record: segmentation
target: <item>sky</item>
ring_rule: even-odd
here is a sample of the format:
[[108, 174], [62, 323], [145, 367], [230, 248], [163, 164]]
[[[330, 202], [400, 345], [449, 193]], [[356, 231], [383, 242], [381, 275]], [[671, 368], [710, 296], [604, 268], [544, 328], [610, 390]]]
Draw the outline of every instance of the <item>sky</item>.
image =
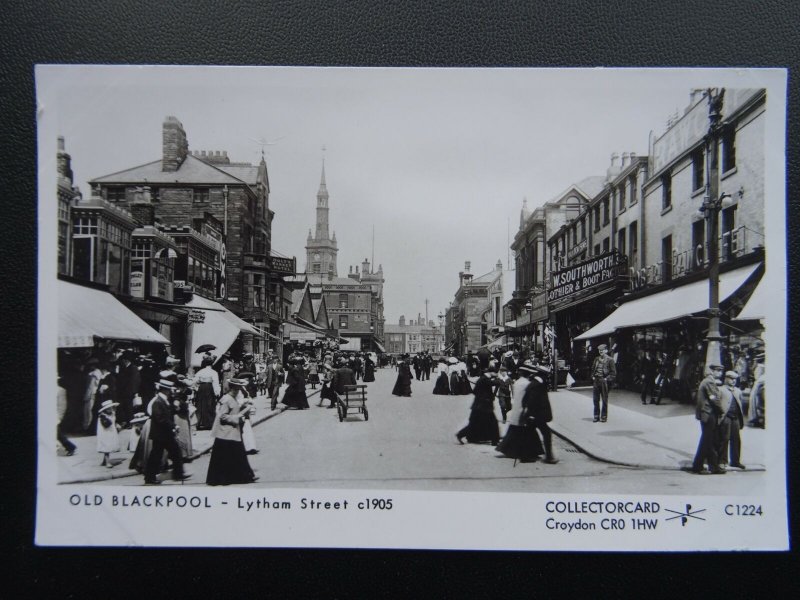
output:
[[[55, 113], [58, 135], [64, 135], [77, 186], [88, 195], [88, 180], [161, 158], [161, 128], [165, 116], [176, 116], [184, 125], [190, 150], [226, 150], [231, 161], [258, 163], [264, 150], [270, 181], [270, 207], [274, 212], [272, 249], [298, 259], [298, 269], [304, 269], [307, 232], [315, 227], [316, 199], [324, 156], [331, 225], [339, 243], [338, 270], [340, 277], [367, 258], [384, 267], [385, 322], [395, 324], [402, 314], [408, 320], [426, 312], [433, 321], [452, 301], [466, 260], [476, 277], [492, 270], [499, 259], [508, 268], [509, 244], [518, 228], [523, 197], [532, 210], [587, 176], [605, 175], [613, 152], [647, 155], [649, 135], [664, 133], [668, 118], [684, 111], [692, 88], [712, 86], [721, 71], [669, 69], [404, 69], [74, 66], [37, 70], [38, 113]], [[741, 87], [755, 87], [752, 73], [742, 72]], [[55, 159], [56, 139], [50, 149], [40, 148]]]

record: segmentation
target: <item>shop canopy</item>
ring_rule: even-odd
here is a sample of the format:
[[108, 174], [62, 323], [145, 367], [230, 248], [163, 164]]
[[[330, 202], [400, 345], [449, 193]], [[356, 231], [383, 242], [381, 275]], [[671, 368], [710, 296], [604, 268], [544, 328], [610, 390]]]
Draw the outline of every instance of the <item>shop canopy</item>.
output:
[[[576, 337], [575, 340], [582, 340], [611, 334], [618, 329], [650, 326], [706, 311], [709, 305], [709, 280], [705, 279], [624, 303], [606, 318], [592, 328]], [[720, 302], [726, 300], [738, 290], [760, 265], [750, 265], [720, 275], [719, 296]]]
[[65, 348], [93, 347], [96, 338], [137, 342], [169, 344], [168, 340], [115, 298], [111, 293], [59, 280], [57, 285], [58, 301], [58, 348]]
[[379, 352], [384, 353], [386, 352], [384, 347], [381, 343], [376, 340], [373, 340], [374, 345], [376, 346], [379, 351]]
[[756, 288], [739, 314], [737, 315], [736, 320], [755, 320], [764, 319], [769, 301], [765, 285], [759, 284]]
[[248, 333], [260, 337], [264, 337], [260, 331], [237, 316], [219, 303], [207, 299], [195, 294], [184, 307], [204, 312], [203, 322], [190, 322], [191, 340], [192, 366], [200, 366], [202, 355], [196, 353], [196, 349], [204, 344], [213, 344], [216, 348], [214, 354], [218, 356], [227, 351], [236, 339], [240, 332]]
[[485, 346], [488, 349], [492, 350], [496, 348], [503, 347], [507, 345], [507, 336], [503, 335], [492, 341]]

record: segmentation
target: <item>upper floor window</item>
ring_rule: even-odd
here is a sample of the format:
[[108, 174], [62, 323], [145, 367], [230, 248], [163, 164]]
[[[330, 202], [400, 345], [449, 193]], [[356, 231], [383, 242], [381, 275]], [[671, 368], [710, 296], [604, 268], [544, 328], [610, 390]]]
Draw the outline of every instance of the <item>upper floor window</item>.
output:
[[594, 213], [594, 232], [598, 232], [600, 229], [600, 206], [599, 204], [595, 206]]
[[626, 209], [626, 190], [624, 182], [623, 184], [619, 186], [618, 191], [618, 209], [620, 212]]
[[209, 202], [210, 193], [209, 188], [195, 188], [193, 191], [193, 202]]
[[340, 294], [339, 297], [339, 307], [342, 308], [348, 308], [348, 295], [346, 294]]
[[572, 229], [572, 246], [577, 245], [577, 226], [573, 226]]
[[695, 191], [702, 189], [705, 185], [705, 158], [703, 149], [697, 149], [692, 155], [692, 190]]
[[622, 254], [626, 254], [626, 235], [625, 228], [620, 228], [618, 232], [617, 247], [618, 252]]
[[637, 180], [635, 174], [631, 174], [628, 178], [628, 183], [630, 190], [630, 205], [635, 204], [638, 200]]
[[610, 221], [610, 201], [607, 197], [603, 202], [603, 226], [608, 225]]
[[668, 235], [662, 239], [662, 282], [665, 283], [672, 280], [672, 268], [673, 264], [672, 249], [672, 236]]
[[339, 318], [339, 328], [342, 329], [347, 329], [348, 327], [349, 320], [347, 315], [340, 315]]
[[581, 241], [585, 240], [587, 235], [586, 230], [586, 217], [585, 217], [580, 220], [581, 231]]
[[123, 186], [111, 186], [106, 189], [106, 197], [107, 201], [112, 202], [118, 202], [126, 200], [126, 188]]
[[736, 133], [735, 128], [731, 127], [723, 132], [722, 143], [722, 172], [724, 173], [732, 169], [736, 166]]
[[661, 177], [662, 198], [662, 210], [666, 210], [666, 209], [671, 207], [672, 203], [672, 185], [671, 174], [667, 173]]

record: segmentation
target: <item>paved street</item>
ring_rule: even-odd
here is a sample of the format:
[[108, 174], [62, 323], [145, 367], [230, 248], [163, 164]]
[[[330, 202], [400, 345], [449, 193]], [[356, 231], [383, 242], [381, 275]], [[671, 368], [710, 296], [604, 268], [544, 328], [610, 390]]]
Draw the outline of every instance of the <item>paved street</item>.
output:
[[[762, 486], [764, 473], [733, 471], [724, 476], [696, 476], [672, 469], [639, 469], [617, 466], [593, 459], [578, 451], [569, 443], [556, 437], [554, 442], [559, 464], [517, 463], [498, 454], [488, 445], [459, 445], [454, 434], [467, 420], [471, 396], [433, 396], [434, 375], [430, 381], [412, 383], [412, 398], [400, 398], [390, 395], [397, 374], [391, 369], [379, 369], [376, 374], [377, 381], [369, 385], [369, 422], [354, 414], [340, 424], [335, 410], [317, 407], [318, 395], [310, 399], [311, 409], [306, 411], [286, 411], [254, 428], [260, 453], [249, 459], [260, 480], [253, 486], [269, 488], [365, 488], [467, 491], [637, 493], [748, 494]], [[183, 485], [203, 485], [210, 455], [205, 454], [186, 467], [194, 476]], [[114, 485], [142, 485], [141, 475], [105, 482]], [[553, 429], [559, 427], [557, 409]], [[164, 485], [180, 485], [166, 480]]]

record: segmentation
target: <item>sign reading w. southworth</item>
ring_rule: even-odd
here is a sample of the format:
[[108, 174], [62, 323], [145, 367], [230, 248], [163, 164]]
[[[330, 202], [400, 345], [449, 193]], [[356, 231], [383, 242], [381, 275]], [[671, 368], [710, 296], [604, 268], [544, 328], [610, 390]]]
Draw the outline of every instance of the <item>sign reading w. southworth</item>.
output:
[[606, 284], [613, 284], [624, 271], [627, 264], [627, 257], [613, 251], [598, 256], [573, 266], [553, 272], [551, 276], [548, 292], [548, 303], [563, 301], [582, 292], [599, 288]]

